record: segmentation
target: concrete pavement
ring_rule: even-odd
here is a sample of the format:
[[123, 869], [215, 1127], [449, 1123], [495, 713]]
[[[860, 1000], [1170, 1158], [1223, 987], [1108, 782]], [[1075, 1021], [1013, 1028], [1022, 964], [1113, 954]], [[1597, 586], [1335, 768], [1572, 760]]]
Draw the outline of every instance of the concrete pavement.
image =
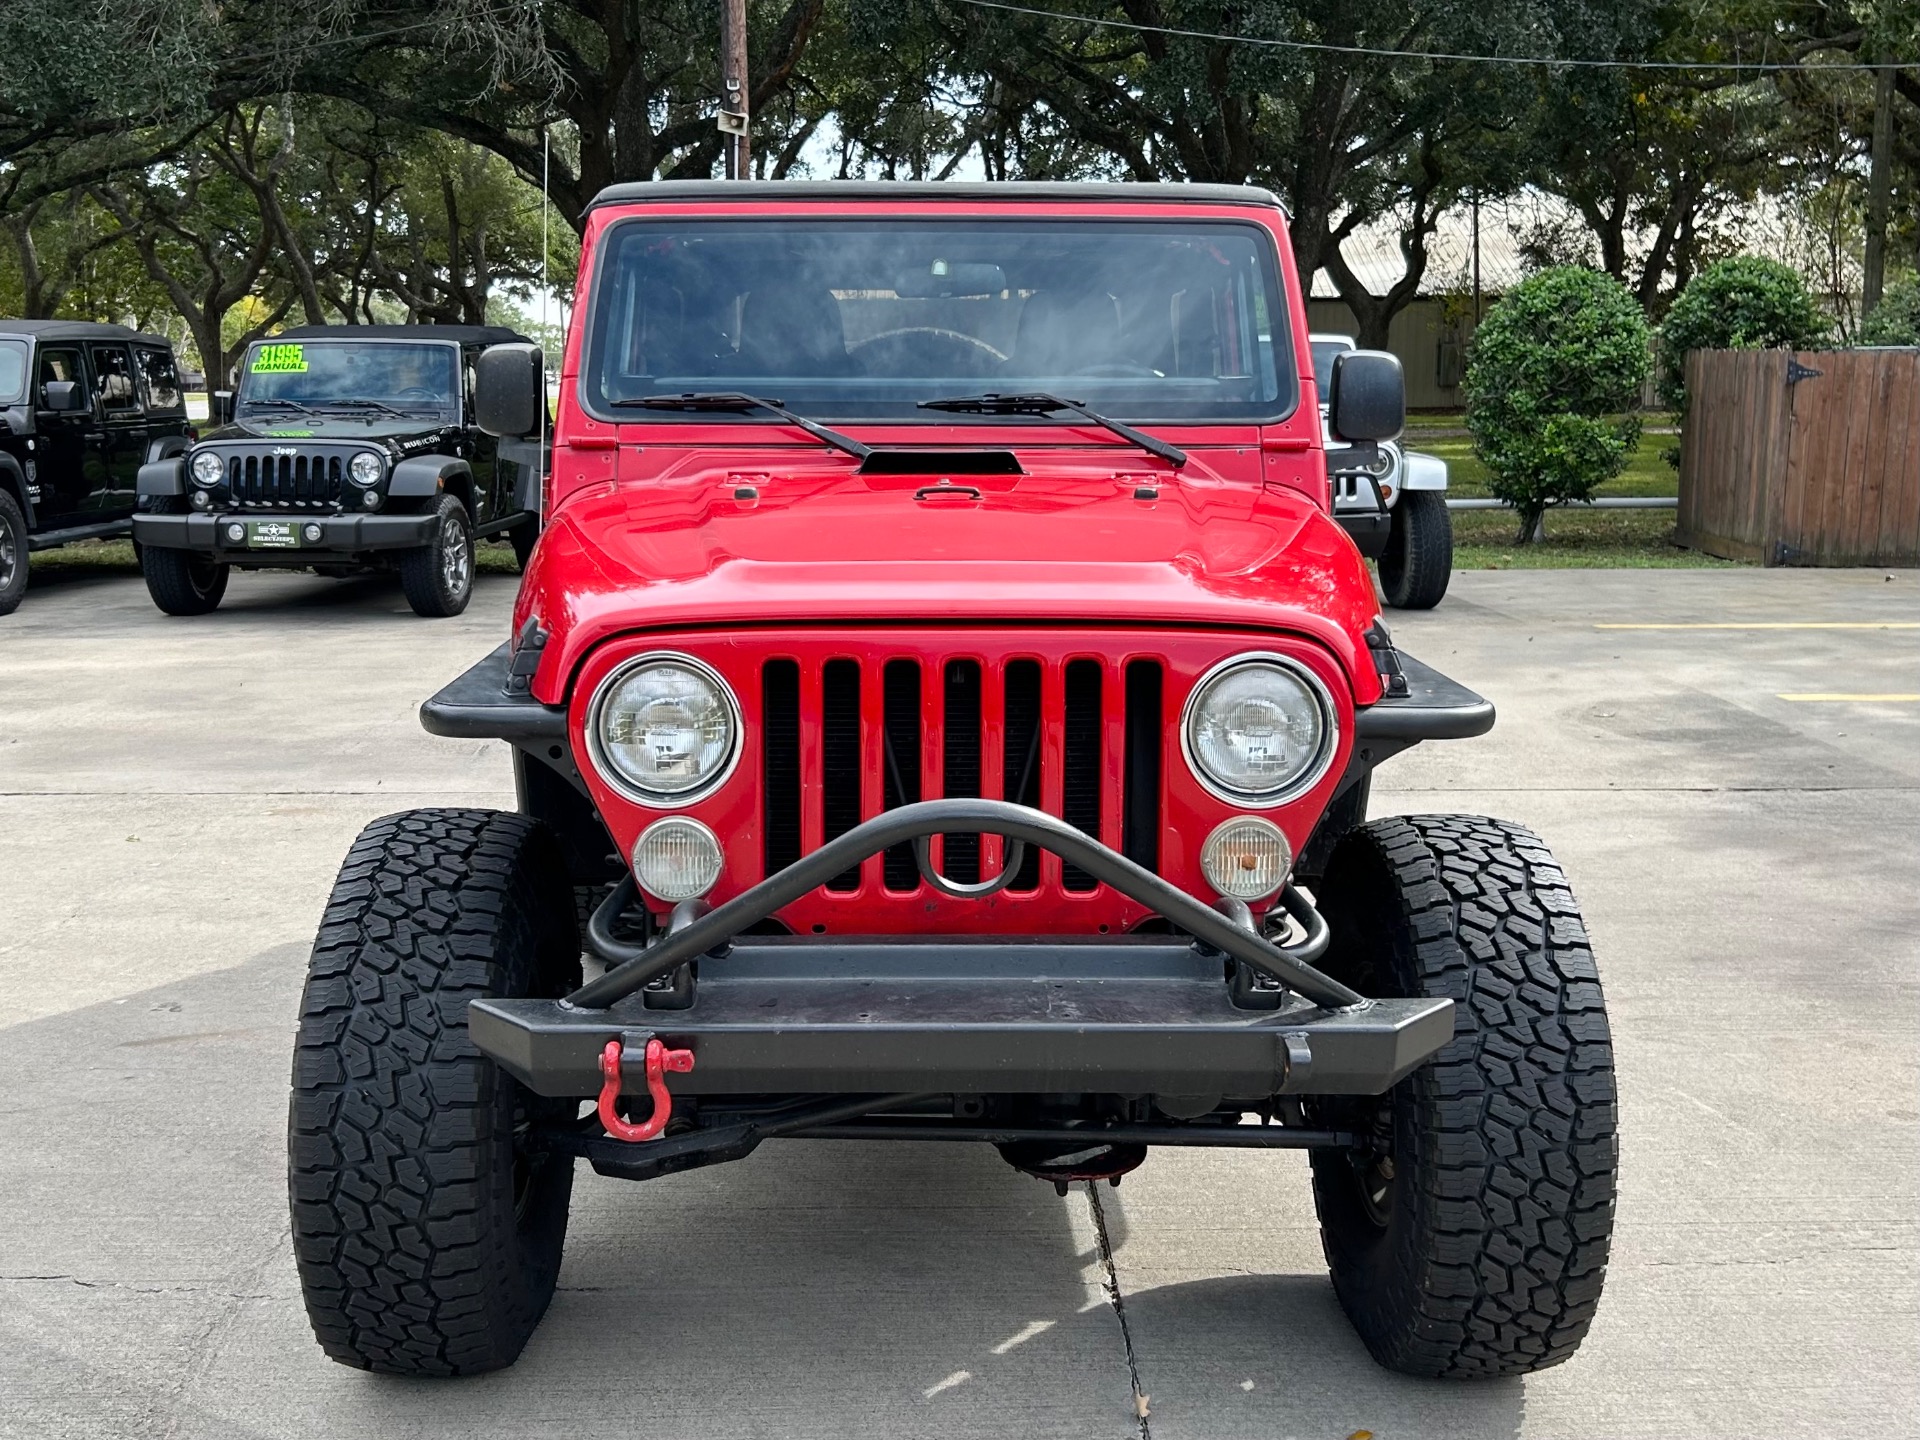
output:
[[1405, 1381], [1374, 1368], [1345, 1325], [1327, 1284], [1299, 1156], [1160, 1151], [1120, 1188], [1065, 1197], [971, 1149], [771, 1144], [745, 1162], [635, 1186], [581, 1173], [560, 1294], [528, 1353], [511, 1372], [455, 1385], [396, 1382], [331, 1366], [310, 1341], [288, 1253], [283, 1176], [285, 1088], [296, 997], [319, 906], [350, 838], [368, 818], [413, 804], [510, 804], [504, 753], [420, 733], [413, 707], [503, 635], [513, 581], [483, 576], [473, 610], [455, 622], [418, 621], [389, 582], [237, 575], [221, 612], [197, 621], [160, 617], [136, 578], [60, 573], [0, 625], [0, 1436], [538, 1436], [618, 1429], [661, 1436], [1139, 1436], [1138, 1393], [1153, 1437], [1778, 1436], [1897, 1433], [1920, 1404], [1920, 1002], [1919, 704], [1780, 700], [1780, 695], [1920, 692], [1920, 629], [1601, 629], [1596, 626], [1920, 622], [1920, 575], [1906, 572], [1560, 572], [1463, 573], [1437, 613], [1393, 618], [1405, 648], [1494, 697], [1503, 718], [1486, 740], [1417, 749], [1380, 772], [1375, 811], [1481, 811], [1529, 822], [1556, 848], [1584, 902], [1613, 1012], [1622, 1094], [1623, 1178], [1616, 1260], [1593, 1337], [1571, 1364], [1523, 1382], [1462, 1387]]

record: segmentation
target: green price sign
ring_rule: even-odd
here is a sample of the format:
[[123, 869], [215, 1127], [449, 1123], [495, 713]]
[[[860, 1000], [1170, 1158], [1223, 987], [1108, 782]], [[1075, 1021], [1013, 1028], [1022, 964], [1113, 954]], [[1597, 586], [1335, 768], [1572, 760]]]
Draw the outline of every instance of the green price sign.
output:
[[263, 344], [256, 349], [251, 366], [252, 373], [302, 373], [308, 371], [303, 345], [291, 343]]

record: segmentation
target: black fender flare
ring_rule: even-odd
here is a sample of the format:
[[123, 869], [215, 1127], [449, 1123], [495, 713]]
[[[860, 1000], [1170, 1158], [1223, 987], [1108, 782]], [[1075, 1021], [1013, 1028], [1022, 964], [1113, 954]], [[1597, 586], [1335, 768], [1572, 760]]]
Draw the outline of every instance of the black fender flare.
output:
[[188, 436], [177, 434], [158, 436], [149, 441], [143, 463], [151, 464], [164, 460], [184, 456], [194, 443]]
[[456, 457], [435, 454], [411, 457], [400, 461], [394, 466], [387, 488], [389, 499], [429, 498], [443, 492], [456, 493], [471, 511], [473, 507], [473, 478], [471, 468], [465, 460]]
[[11, 493], [20, 504], [29, 530], [33, 530], [35, 523], [34, 504], [29, 492], [24, 470], [12, 455], [0, 451], [0, 487]]
[[[186, 492], [185, 466], [185, 446], [170, 455], [159, 457], [154, 456], [150, 445], [148, 461], [139, 468], [136, 487], [137, 498], [144, 499], [175, 497]], [[155, 446], [163, 442], [155, 441]]]

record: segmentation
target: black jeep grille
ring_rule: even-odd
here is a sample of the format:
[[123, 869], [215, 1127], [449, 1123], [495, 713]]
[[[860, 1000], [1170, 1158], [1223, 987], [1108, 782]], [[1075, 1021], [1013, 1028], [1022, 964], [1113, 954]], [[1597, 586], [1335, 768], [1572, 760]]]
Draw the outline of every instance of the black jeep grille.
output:
[[227, 485], [234, 504], [244, 506], [311, 508], [336, 508], [343, 492], [346, 465], [339, 455], [297, 453], [293, 455], [245, 455], [230, 457], [227, 468]]
[[[1046, 665], [1031, 658], [990, 656], [830, 658], [812, 672], [791, 658], [768, 659], [762, 668], [764, 860], [769, 875], [798, 859], [803, 851], [803, 796], [815, 795], [823, 842], [854, 828], [872, 803], [863, 786], [876, 780], [882, 810], [916, 802], [926, 795], [983, 796], [1043, 808], [1043, 791], [1059, 795], [1052, 807], [1074, 826], [1098, 837], [1107, 819], [1118, 819], [1122, 852], [1149, 869], [1158, 869], [1163, 663], [1146, 657], [1111, 667], [1090, 658]], [[959, 884], [981, 880], [982, 854], [977, 835], [946, 837], [944, 874]], [[892, 892], [913, 892], [921, 883], [911, 845], [889, 848], [881, 861], [882, 884]], [[1040, 886], [1039, 854], [1029, 846], [1010, 892], [1031, 892]], [[987, 714], [999, 719], [997, 783], [985, 785]], [[1065, 865], [1059, 882], [1066, 891], [1092, 891], [1098, 882], [1075, 866]], [[827, 881], [827, 892], [850, 893], [862, 882], [858, 868]], [[1109, 716], [1119, 720], [1115, 764], [1102, 753]], [[802, 698], [810, 692], [818, 696], [816, 713]]]

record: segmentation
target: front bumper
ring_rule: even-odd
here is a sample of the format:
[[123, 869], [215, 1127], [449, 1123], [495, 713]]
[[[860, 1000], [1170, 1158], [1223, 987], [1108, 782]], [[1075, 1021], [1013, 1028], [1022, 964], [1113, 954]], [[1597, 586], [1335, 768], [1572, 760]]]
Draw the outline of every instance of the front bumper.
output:
[[[307, 564], [316, 555], [329, 553], [347, 555], [375, 551], [418, 548], [434, 541], [436, 515], [412, 515], [280, 513], [250, 511], [213, 514], [140, 514], [133, 517], [134, 539], [141, 544], [158, 548], [191, 550], [227, 561], [270, 564]], [[294, 525], [296, 537], [309, 525], [318, 525], [323, 533], [318, 541], [302, 540], [298, 546], [257, 548], [226, 539], [227, 524], [279, 520]]]
[[[1293, 949], [1255, 932], [1243, 907], [1211, 908], [1054, 817], [1002, 801], [943, 800], [904, 806], [874, 817], [709, 913], [683, 915], [668, 935], [646, 947], [625, 946], [611, 935], [612, 922], [633, 894], [628, 880], [595, 915], [589, 934], [613, 968], [564, 1000], [490, 999], [472, 1002], [468, 1024], [475, 1044], [529, 1088], [549, 1096], [588, 1096], [600, 1088], [599, 1056], [610, 1040], [638, 1058], [652, 1039], [694, 1053], [693, 1071], [667, 1081], [674, 1094], [863, 1093], [1276, 1095], [1381, 1093], [1439, 1050], [1453, 1035], [1452, 1000], [1431, 998], [1368, 1000], [1311, 967], [1328, 942], [1324, 924], [1297, 894], [1286, 902], [1309, 936]], [[871, 853], [938, 833], [969, 831], [1045, 846], [1164, 917], [1193, 940], [1154, 936], [1083, 942], [1057, 938], [984, 942], [742, 937], [749, 928]]]

